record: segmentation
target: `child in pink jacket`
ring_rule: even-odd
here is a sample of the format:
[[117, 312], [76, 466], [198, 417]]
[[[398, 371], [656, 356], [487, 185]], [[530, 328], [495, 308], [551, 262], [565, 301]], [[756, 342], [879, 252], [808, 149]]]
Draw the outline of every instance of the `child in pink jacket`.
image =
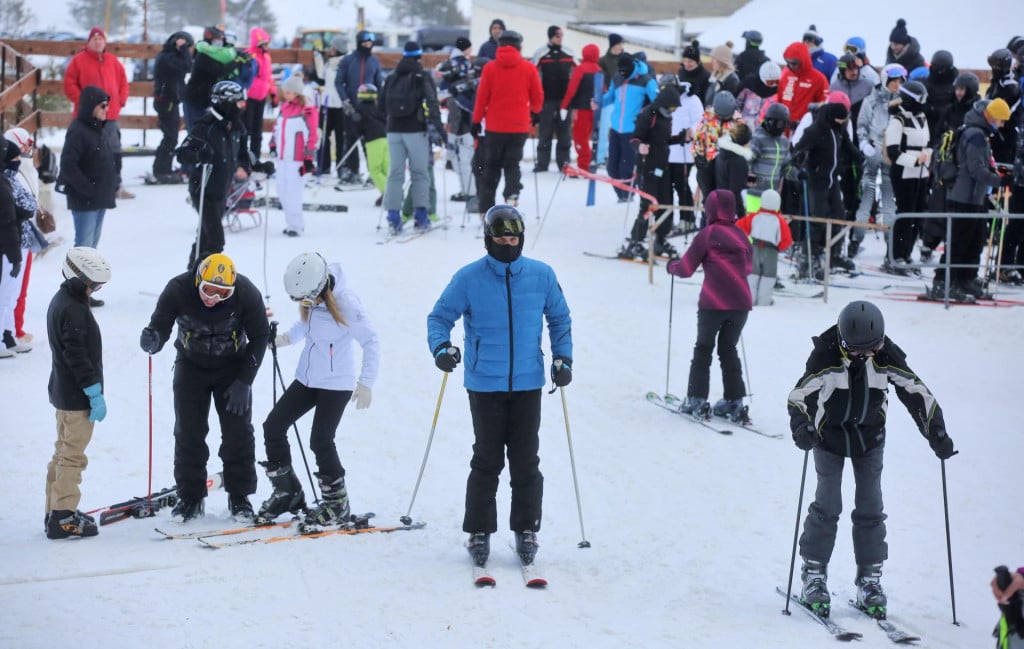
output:
[[304, 230], [302, 203], [304, 186], [303, 175], [314, 171], [314, 160], [318, 138], [318, 119], [316, 109], [304, 94], [304, 83], [300, 73], [294, 73], [281, 86], [283, 100], [270, 142], [270, 152], [276, 166], [276, 185], [278, 196], [285, 214], [286, 226], [283, 233], [291, 237], [298, 237]]
[[263, 134], [263, 121], [265, 108], [268, 100], [274, 108], [278, 106], [277, 88], [272, 75], [272, 61], [269, 51], [271, 37], [263, 28], [255, 27], [250, 30], [250, 47], [247, 51], [251, 56], [256, 65], [255, 75], [251, 84], [247, 90], [247, 100], [244, 119], [249, 135], [249, 148], [256, 161], [260, 160]]

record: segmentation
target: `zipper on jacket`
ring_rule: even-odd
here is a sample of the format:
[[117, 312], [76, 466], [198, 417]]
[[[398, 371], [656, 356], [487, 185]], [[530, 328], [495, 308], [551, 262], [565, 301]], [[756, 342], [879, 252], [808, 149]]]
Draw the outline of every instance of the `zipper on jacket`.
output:
[[511, 394], [513, 390], [514, 362], [514, 340], [512, 300], [511, 281], [511, 270], [510, 265], [506, 265], [505, 280], [507, 293], [509, 336], [509, 369], [508, 390]]
[[333, 343], [329, 343], [329, 365], [331, 373], [333, 373]]

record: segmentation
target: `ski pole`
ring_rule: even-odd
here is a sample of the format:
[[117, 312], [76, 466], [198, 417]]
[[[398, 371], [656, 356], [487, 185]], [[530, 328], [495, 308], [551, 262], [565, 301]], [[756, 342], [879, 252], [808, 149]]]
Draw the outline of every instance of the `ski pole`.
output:
[[362, 139], [362, 135], [356, 139], [342, 157], [335, 165], [333, 169], [334, 173], [337, 173], [341, 166], [353, 151], [355, 150]]
[[[273, 389], [273, 402], [276, 407], [277, 401], [277, 384], [275, 380], [279, 381], [282, 389], [282, 396], [286, 389], [281, 370], [278, 361], [276, 341], [278, 324], [280, 324], [276, 321], [271, 321], [270, 345], [272, 353], [273, 365], [272, 387]], [[292, 426], [297, 440], [298, 446], [306, 471], [315, 503], [319, 503], [320, 499], [318, 495], [296, 422], [292, 421]]]
[[442, 193], [443, 215], [443, 221], [446, 225], [448, 222], [448, 199], [446, 177], [447, 177], [448, 151], [447, 145], [444, 145], [444, 156], [443, 158], [444, 162], [441, 173], [442, 177]]
[[671, 357], [672, 338], [673, 316], [674, 292], [675, 281], [675, 276], [670, 276], [670, 295], [668, 319], [668, 337], [666, 359], [666, 373], [665, 394], [669, 394]]
[[790, 615], [789, 605], [791, 600], [793, 575], [794, 575], [796, 551], [800, 525], [800, 521], [806, 478], [810, 450], [806, 450], [804, 455], [796, 519], [789, 572], [787, 583], [786, 604], [782, 612], [785, 615]]
[[423, 458], [410, 503], [406, 514], [399, 519], [405, 525], [410, 525], [412, 522], [411, 513], [421, 482], [429, 455], [436, 426], [449, 373], [444, 372], [435, 410]]
[[153, 461], [153, 366], [152, 355], [148, 354], [148, 419], [149, 437], [148, 462], [147, 501], [147, 505], [151, 503], [152, 485]]
[[745, 345], [741, 331], [740, 338], [740, 347], [742, 356], [743, 370], [746, 381], [747, 395], [752, 401], [753, 392], [749, 377], [749, 370], [747, 364], [747, 360], [745, 352]]
[[[584, 527], [583, 515], [576, 468], [567, 407], [564, 387], [559, 387], [567, 436], [568, 448], [572, 473], [577, 507], [581, 533], [581, 540], [578, 544], [579, 549], [590, 548], [591, 544], [586, 538]], [[561, 360], [555, 361], [556, 367], [561, 367]]]
[[535, 197], [537, 218], [540, 219], [540, 208], [539, 187], [536, 168], [537, 168], [537, 144], [535, 138], [531, 138], [531, 143], [533, 148], [534, 168], [533, 176], [535, 188]]
[[[807, 282], [812, 283], [814, 279], [813, 274], [813, 257], [811, 239], [811, 225], [809, 220], [805, 220], [805, 234], [807, 254]], [[805, 217], [809, 217], [809, 207], [808, 186], [806, 178], [802, 183], [804, 206], [804, 213]]]
[[940, 460], [941, 464], [941, 471], [945, 528], [947, 551], [947, 559], [949, 576], [952, 618], [953, 625], [959, 626], [956, 616], [955, 596], [953, 575], [950, 531], [947, 486], [945, 460]]
[[270, 200], [269, 193], [270, 175], [265, 179], [265, 191], [263, 211], [263, 223], [264, 227], [263, 244], [263, 254], [262, 265], [264, 288], [264, 298], [266, 303], [270, 302], [269, 285], [267, 275], [267, 261], [268, 239], [269, 217], [269, 204]]
[[549, 202], [542, 218], [538, 215], [539, 223], [536, 235], [533, 236], [533, 242], [531, 245], [531, 249], [536, 246], [539, 239], [539, 236], [549, 213], [558, 190], [561, 185], [562, 181], [566, 178], [565, 174], [561, 174], [552, 192]]

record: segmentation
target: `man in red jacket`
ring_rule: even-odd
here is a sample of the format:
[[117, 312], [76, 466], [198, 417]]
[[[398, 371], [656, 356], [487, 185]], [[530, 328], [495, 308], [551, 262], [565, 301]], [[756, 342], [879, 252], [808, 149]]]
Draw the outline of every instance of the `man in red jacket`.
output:
[[574, 147], [577, 154], [577, 167], [585, 171], [589, 171], [592, 156], [591, 145], [594, 112], [591, 106], [594, 95], [594, 76], [602, 70], [598, 62], [600, 54], [598, 46], [594, 44], [587, 44], [582, 51], [582, 63], [575, 67], [566, 92], [561, 102], [561, 109], [573, 111], [573, 125], [572, 134]]
[[115, 157], [116, 168], [118, 175], [118, 187], [116, 198], [129, 199], [136, 196], [121, 187], [120, 175], [122, 166], [121, 139], [118, 121], [120, 110], [125, 106], [129, 93], [129, 89], [125, 70], [121, 62], [114, 56], [105, 52], [107, 40], [105, 32], [99, 27], [92, 27], [85, 48], [72, 58], [65, 73], [63, 84], [65, 94], [74, 105], [74, 114], [78, 113], [78, 101], [83, 89], [89, 85], [99, 87], [110, 97], [105, 132]]
[[809, 109], [810, 104], [824, 102], [828, 92], [829, 82], [824, 75], [813, 67], [809, 50], [803, 42], [793, 42], [784, 50], [786, 68], [782, 70], [777, 96], [779, 101], [789, 108], [791, 129], [797, 124]]
[[495, 203], [495, 196], [500, 175], [504, 171], [505, 184], [503, 192], [505, 203], [515, 206], [522, 188], [520, 165], [533, 114], [541, 110], [544, 98], [538, 70], [521, 56], [522, 35], [513, 31], [504, 31], [500, 37], [495, 61], [483, 66], [474, 109], [471, 132], [475, 138], [480, 134], [486, 118], [486, 147], [484, 153], [484, 170], [479, 193], [479, 210], [482, 217]]

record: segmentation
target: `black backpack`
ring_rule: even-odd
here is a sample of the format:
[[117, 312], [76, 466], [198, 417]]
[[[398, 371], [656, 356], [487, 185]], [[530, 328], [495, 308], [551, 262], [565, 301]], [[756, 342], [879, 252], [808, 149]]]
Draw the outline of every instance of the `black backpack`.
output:
[[418, 110], [422, 110], [424, 95], [423, 89], [424, 79], [424, 71], [418, 71], [413, 73], [393, 74], [389, 77], [386, 83], [386, 93], [385, 108], [388, 118], [399, 117], [408, 117], [414, 115]]
[[39, 158], [38, 175], [41, 182], [45, 184], [54, 183], [58, 176], [58, 166], [57, 157], [53, 155], [51, 149], [45, 145], [39, 146]]

